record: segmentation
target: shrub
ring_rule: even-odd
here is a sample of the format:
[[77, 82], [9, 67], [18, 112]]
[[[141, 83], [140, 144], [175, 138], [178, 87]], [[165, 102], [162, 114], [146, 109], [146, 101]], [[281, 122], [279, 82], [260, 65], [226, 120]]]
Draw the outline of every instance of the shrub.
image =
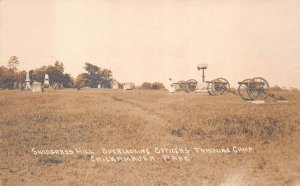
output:
[[145, 82], [138, 88], [143, 89], [149, 89], [158, 90], [165, 89], [164, 85], [162, 83], [158, 82], [151, 83], [149, 82]]

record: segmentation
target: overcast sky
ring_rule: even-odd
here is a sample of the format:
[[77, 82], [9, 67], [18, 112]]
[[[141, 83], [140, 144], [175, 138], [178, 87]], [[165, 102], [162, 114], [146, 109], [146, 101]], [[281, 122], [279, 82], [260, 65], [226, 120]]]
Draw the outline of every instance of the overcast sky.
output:
[[84, 71], [83, 66], [86, 61], [104, 68], [108, 68], [112, 70], [114, 78], [121, 82], [133, 82], [137, 84], [146, 81], [155, 82], [153, 81], [167, 82], [168, 78], [172, 77], [174, 81], [193, 79], [201, 80], [201, 74], [196, 67], [198, 63], [207, 63], [206, 79], [209, 80], [220, 77], [227, 78], [233, 86], [237, 87], [237, 82], [247, 78], [258, 76], [266, 78], [271, 85], [291, 86], [300, 88], [300, 0], [236, 0], [232, 1], [214, 0], [205, 1], [187, 0], [155, 0], [151, 1], [141, 0], [94, 0], [0, 0], [0, 65], [6, 65], [10, 56], [15, 55], [19, 57], [20, 69], [28, 70], [45, 65], [53, 64], [57, 59], [65, 64], [65, 71], [75, 77], [80, 73]]

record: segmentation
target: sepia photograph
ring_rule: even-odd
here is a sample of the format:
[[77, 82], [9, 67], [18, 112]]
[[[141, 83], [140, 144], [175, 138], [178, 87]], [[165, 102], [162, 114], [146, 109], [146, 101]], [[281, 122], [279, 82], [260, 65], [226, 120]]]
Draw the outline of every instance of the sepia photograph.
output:
[[161, 186], [185, 185], [193, 186], [300, 186], [300, 0], [85, 0], [0, 0], [0, 186], [46, 185]]

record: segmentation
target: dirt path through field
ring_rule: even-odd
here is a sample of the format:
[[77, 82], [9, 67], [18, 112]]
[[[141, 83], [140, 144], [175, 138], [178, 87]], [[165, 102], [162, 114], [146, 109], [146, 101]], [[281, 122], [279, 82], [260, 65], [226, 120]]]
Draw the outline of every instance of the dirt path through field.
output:
[[150, 144], [158, 144], [161, 146], [165, 145], [166, 146], [175, 144], [179, 144], [182, 140], [175, 136], [171, 134], [172, 124], [173, 123], [168, 122], [157, 113], [155, 113], [151, 110], [138, 104], [128, 100], [125, 100], [117, 96], [111, 96], [113, 97], [109, 97], [114, 101], [116, 101], [124, 104], [128, 107], [132, 107], [131, 108], [135, 115], [142, 116], [145, 122], [144, 129], [142, 136], [149, 138], [148, 140], [152, 143]]

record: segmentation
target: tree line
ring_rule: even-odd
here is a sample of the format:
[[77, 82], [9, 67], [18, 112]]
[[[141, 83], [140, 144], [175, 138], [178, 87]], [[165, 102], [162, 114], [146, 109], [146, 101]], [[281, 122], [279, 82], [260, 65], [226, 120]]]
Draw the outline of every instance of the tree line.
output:
[[[99, 88], [97, 87], [106, 88], [111, 88], [114, 83], [118, 84], [120, 89], [124, 85], [120, 83], [115, 79], [113, 79], [112, 71], [109, 69], [103, 69], [99, 67], [88, 62], [86, 62], [84, 67], [85, 71], [74, 78], [68, 73], [64, 73], [64, 66], [63, 62], [57, 61], [53, 64], [55, 65], [41, 66], [41, 67], [29, 70], [29, 76], [31, 83], [36, 82], [44, 82], [45, 75], [48, 74], [49, 76], [49, 81], [50, 85], [57, 83], [61, 84], [66, 88], [82, 87]], [[27, 73], [25, 70], [19, 70], [18, 67], [20, 63], [17, 56], [11, 56], [8, 61], [7, 66], [0, 66], [0, 89], [14, 89], [17, 84], [25, 82]], [[165, 88], [163, 84], [159, 82], [150, 83], [145, 81], [139, 88], [144, 89], [150, 89], [159, 90]]]
[[[96, 88], [99, 85], [104, 88], [110, 88], [115, 80], [113, 80], [112, 71], [108, 69], [102, 69], [99, 67], [90, 63], [86, 63], [84, 68], [86, 72], [79, 74], [75, 79], [69, 74], [64, 72], [64, 67], [63, 62], [57, 61], [53, 64], [55, 65], [42, 66], [38, 68], [32, 69], [28, 72], [31, 82], [31, 84], [36, 81], [37, 82], [44, 82], [45, 75], [48, 74], [49, 76], [49, 82], [51, 86], [55, 83], [61, 83], [66, 88], [71, 88], [76, 86]], [[5, 65], [0, 66], [0, 89], [13, 89], [15, 85], [21, 83], [25, 82], [27, 72], [24, 70], [19, 70], [18, 67], [20, 63], [17, 56], [12, 56], [9, 60], [6, 67]]]

